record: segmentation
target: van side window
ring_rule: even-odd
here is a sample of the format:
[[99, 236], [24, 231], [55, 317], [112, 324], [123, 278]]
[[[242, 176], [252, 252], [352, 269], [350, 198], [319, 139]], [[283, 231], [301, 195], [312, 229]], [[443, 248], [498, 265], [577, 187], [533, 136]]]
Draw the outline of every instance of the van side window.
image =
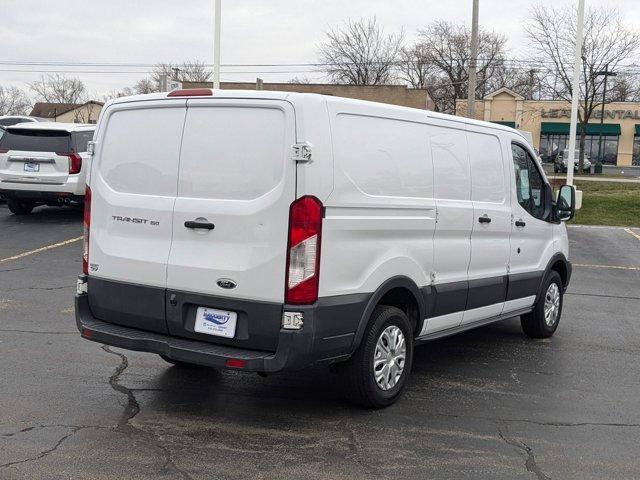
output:
[[544, 182], [535, 162], [528, 152], [522, 147], [516, 144], [512, 144], [512, 148], [516, 186], [517, 199], [519, 204], [533, 216], [536, 218], [543, 219], [545, 210], [544, 201]]

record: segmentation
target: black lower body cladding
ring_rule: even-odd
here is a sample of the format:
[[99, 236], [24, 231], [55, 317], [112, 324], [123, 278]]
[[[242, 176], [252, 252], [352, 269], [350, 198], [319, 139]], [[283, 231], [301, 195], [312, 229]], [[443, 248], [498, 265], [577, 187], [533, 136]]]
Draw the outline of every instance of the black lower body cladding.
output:
[[[292, 370], [319, 363], [345, 359], [351, 354], [356, 329], [369, 299], [369, 294], [321, 298], [316, 304], [303, 307], [182, 292], [153, 287], [143, 286], [90, 277], [87, 286], [88, 294], [76, 296], [76, 319], [78, 327], [85, 338], [103, 343], [128, 349], [162, 354], [177, 360], [224, 368], [227, 359], [240, 359], [246, 362], [245, 370], [265, 371]], [[195, 332], [194, 328], [196, 313], [199, 306], [221, 309], [237, 312], [236, 335], [231, 339]], [[284, 311], [302, 312], [304, 325], [301, 330], [283, 330], [281, 326]]]

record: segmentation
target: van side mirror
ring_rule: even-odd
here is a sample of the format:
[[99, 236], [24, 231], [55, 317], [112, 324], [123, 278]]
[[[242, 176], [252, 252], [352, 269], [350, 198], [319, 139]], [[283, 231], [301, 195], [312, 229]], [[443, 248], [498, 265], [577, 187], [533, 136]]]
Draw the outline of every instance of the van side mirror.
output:
[[570, 185], [563, 185], [558, 192], [556, 204], [556, 219], [563, 221], [569, 221], [574, 217], [576, 208], [576, 198], [575, 187]]

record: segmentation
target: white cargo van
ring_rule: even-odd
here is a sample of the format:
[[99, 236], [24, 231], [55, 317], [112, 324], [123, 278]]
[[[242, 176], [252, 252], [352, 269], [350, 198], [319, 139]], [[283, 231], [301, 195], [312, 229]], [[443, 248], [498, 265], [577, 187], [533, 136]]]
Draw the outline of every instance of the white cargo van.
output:
[[566, 229], [562, 221], [573, 217], [574, 188], [563, 186], [557, 201], [529, 145], [516, 129], [409, 108], [309, 94], [198, 89], [125, 98], [109, 102], [102, 111], [95, 138], [94, 155], [86, 193], [84, 271], [77, 282], [76, 319], [83, 338], [128, 349], [158, 353], [169, 362], [266, 372], [297, 369], [316, 364], [334, 364], [353, 399], [372, 408], [389, 405], [399, 397], [411, 370], [414, 345], [520, 314], [524, 333], [535, 338], [550, 337], [559, 325], [563, 295], [571, 276]]

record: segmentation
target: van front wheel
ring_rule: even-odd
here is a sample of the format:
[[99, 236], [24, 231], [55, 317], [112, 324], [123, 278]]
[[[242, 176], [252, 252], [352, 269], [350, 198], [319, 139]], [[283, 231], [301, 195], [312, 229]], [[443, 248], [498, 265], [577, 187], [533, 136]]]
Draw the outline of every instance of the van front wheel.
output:
[[551, 270], [547, 276], [543, 285], [542, 294], [538, 300], [532, 312], [521, 316], [521, 325], [524, 332], [527, 336], [534, 338], [548, 338], [552, 336], [558, 327], [562, 311], [563, 303], [563, 285], [562, 280], [558, 272]]
[[383, 408], [392, 404], [400, 397], [411, 369], [413, 353], [413, 339], [411, 323], [404, 312], [396, 307], [386, 306], [378, 306], [374, 310], [370, 321], [361, 343], [358, 349], [344, 366], [342, 372], [346, 393], [349, 399], [358, 404], [371, 408]]

